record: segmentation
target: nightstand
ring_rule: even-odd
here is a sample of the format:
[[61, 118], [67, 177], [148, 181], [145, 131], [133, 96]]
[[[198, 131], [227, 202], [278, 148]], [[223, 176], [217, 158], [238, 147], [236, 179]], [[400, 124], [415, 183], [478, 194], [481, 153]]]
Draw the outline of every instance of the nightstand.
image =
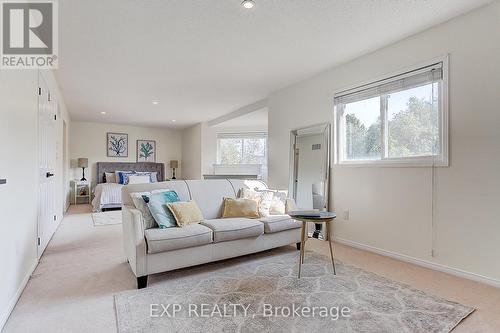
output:
[[72, 180], [71, 182], [74, 199], [73, 203], [76, 204], [90, 204], [91, 202], [91, 185], [89, 181]]

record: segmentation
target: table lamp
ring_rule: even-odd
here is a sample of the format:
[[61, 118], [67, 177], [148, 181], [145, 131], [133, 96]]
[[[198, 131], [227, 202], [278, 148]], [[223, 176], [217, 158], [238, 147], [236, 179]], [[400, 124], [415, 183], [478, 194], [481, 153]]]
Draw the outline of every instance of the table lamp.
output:
[[86, 181], [85, 174], [85, 168], [89, 167], [88, 166], [88, 158], [78, 158], [78, 167], [82, 168], [82, 176], [81, 181]]
[[178, 160], [171, 160], [170, 163], [170, 167], [172, 170], [172, 179], [176, 179], [175, 174], [175, 169], [179, 167], [179, 163]]

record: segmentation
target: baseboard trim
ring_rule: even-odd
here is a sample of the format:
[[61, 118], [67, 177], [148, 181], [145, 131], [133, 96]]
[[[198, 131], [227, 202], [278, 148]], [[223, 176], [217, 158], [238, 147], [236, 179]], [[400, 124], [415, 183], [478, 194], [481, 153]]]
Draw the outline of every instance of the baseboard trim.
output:
[[398, 260], [410, 263], [427, 268], [456, 276], [485, 284], [498, 288], [500, 288], [500, 280], [455, 268], [421, 259], [387, 250], [382, 249], [368, 245], [337, 237], [334, 237], [333, 240], [341, 244], [385, 256]]
[[32, 266], [26, 275], [23, 279], [18, 289], [12, 298], [7, 307], [5, 310], [5, 312], [0, 314], [0, 332], [2, 331], [10, 316], [17, 303], [23, 292], [29, 280], [36, 268], [38, 264], [38, 259], [36, 259]]

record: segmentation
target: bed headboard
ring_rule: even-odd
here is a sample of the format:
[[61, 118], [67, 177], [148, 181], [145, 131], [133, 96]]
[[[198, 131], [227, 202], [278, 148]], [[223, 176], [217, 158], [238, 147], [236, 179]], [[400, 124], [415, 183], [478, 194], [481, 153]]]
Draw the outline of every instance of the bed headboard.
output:
[[104, 172], [127, 171], [150, 172], [157, 172], [158, 183], [165, 180], [164, 174], [164, 163], [137, 162], [138, 163], [128, 162], [97, 162], [97, 183], [104, 183]]

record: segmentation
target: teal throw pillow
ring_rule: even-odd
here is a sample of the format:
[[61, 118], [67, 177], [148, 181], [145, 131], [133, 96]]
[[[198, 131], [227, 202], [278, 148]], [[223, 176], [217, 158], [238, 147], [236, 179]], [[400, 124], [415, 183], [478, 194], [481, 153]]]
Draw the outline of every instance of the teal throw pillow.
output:
[[168, 191], [164, 192], [149, 195], [149, 200], [147, 201], [148, 207], [156, 223], [158, 224], [159, 228], [168, 228], [177, 226], [176, 220], [168, 208], [167, 203], [177, 202], [180, 201], [178, 196], [175, 191]]

